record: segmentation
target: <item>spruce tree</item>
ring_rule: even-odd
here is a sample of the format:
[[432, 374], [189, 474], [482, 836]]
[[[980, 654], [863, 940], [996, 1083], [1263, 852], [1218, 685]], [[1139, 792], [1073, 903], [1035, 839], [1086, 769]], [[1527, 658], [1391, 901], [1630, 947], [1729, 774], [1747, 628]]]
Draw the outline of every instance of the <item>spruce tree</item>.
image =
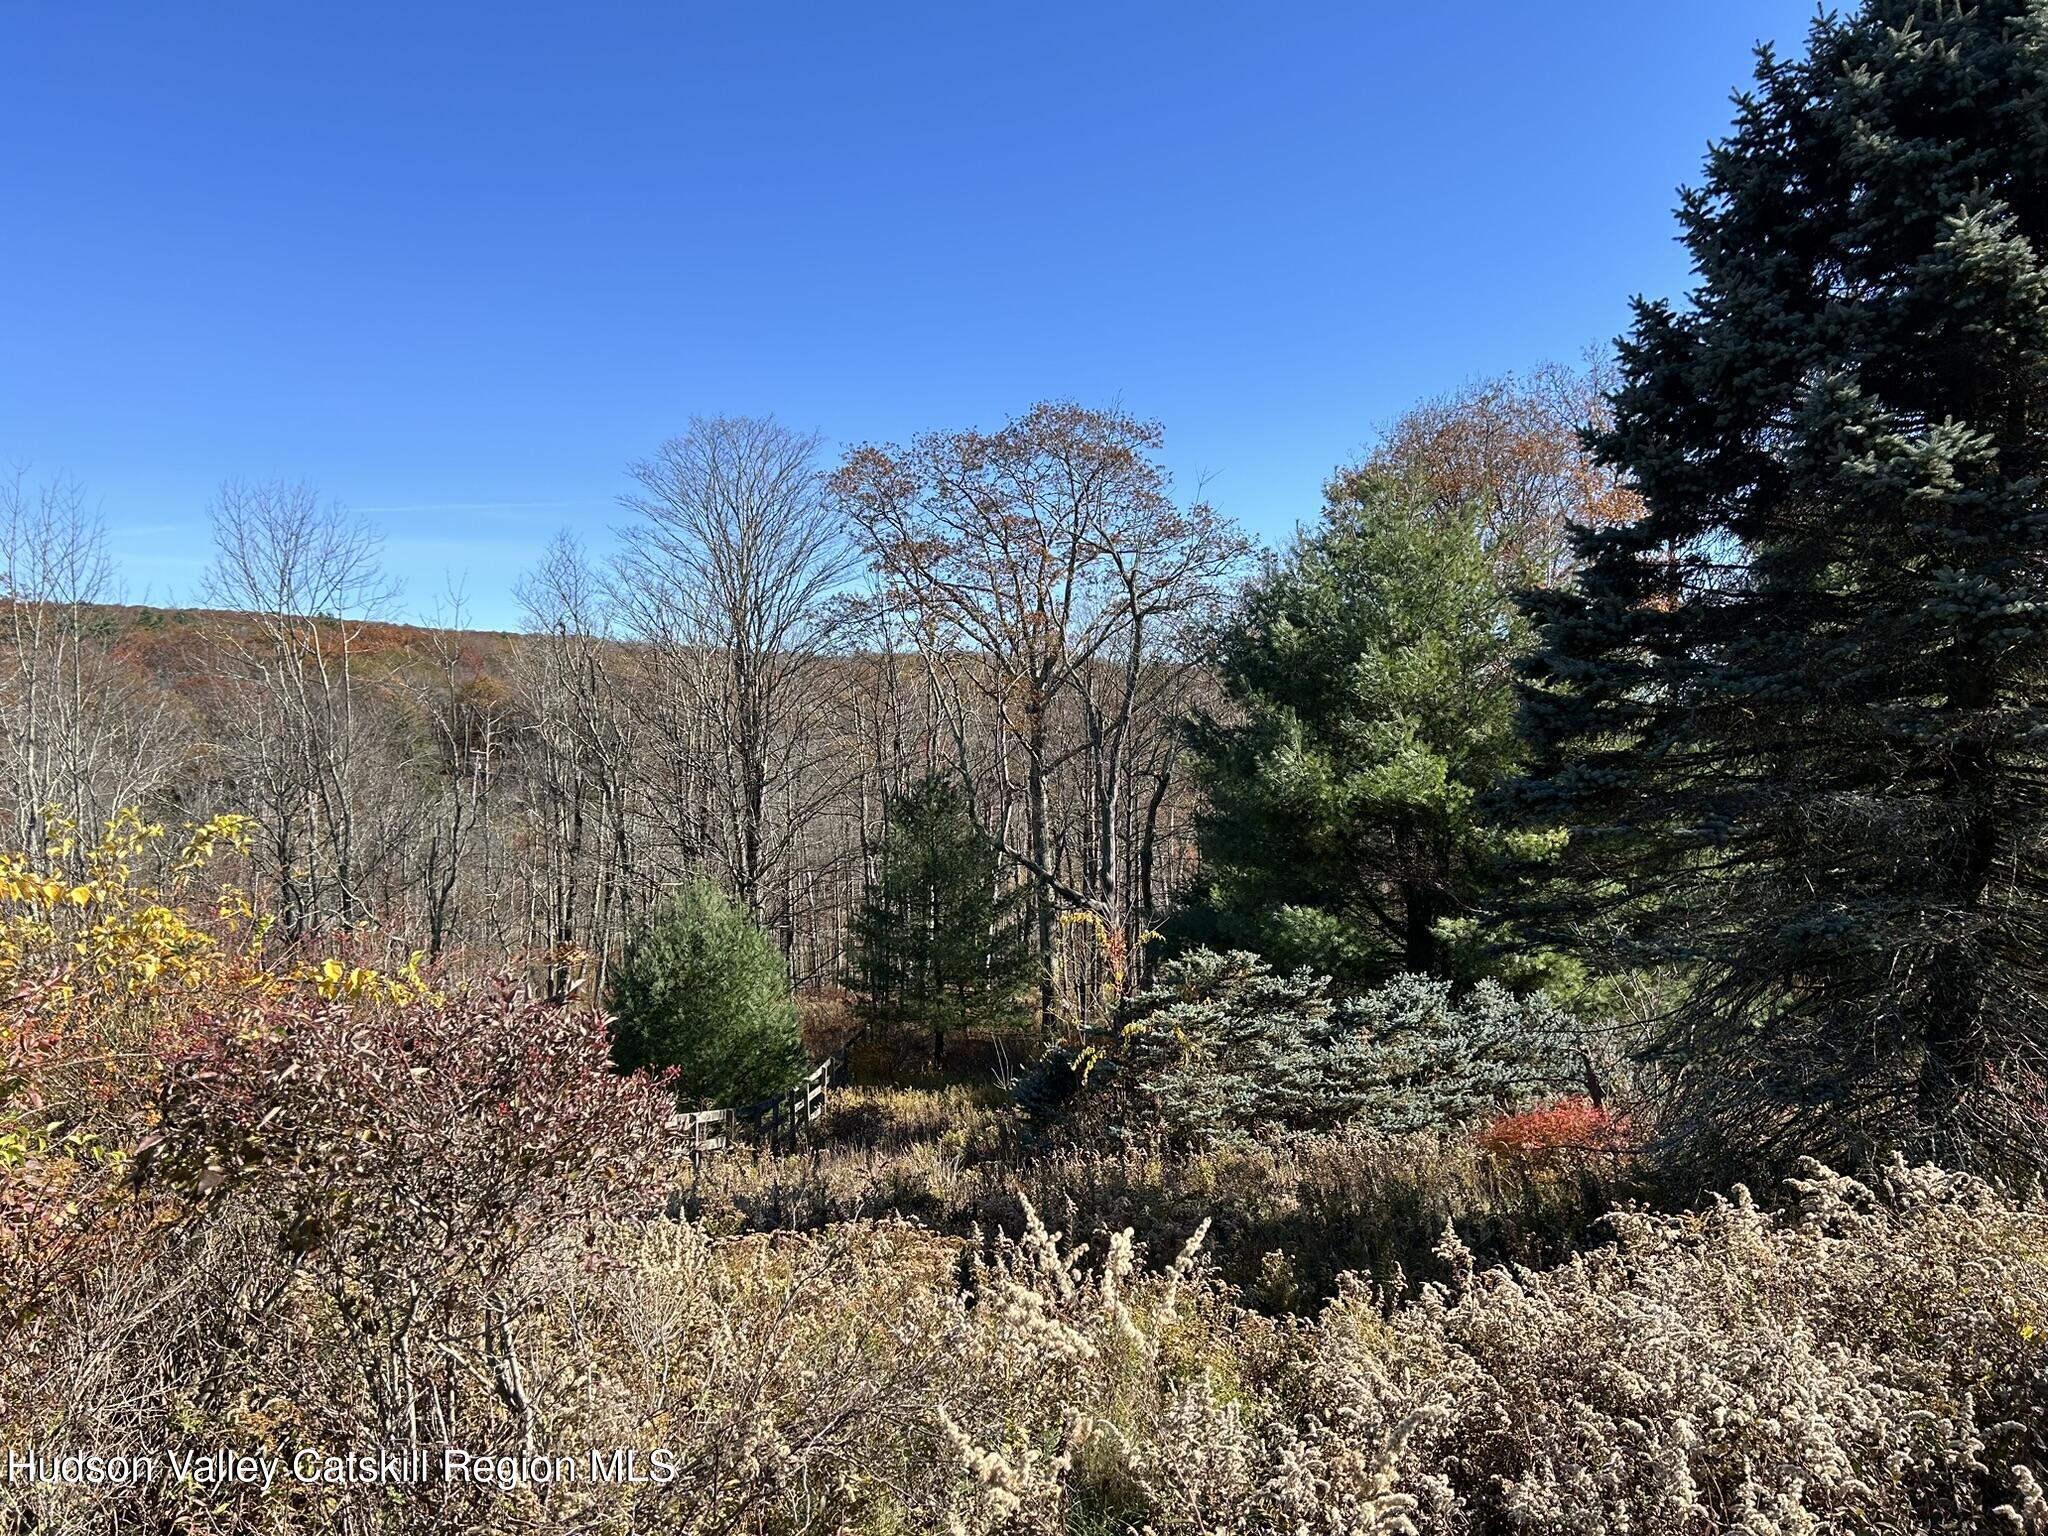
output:
[[881, 1024], [915, 1024], [929, 1030], [933, 1060], [942, 1059], [948, 1031], [1007, 1022], [1017, 1018], [1030, 967], [1023, 890], [999, 886], [1000, 850], [976, 824], [960, 790], [935, 777], [889, 799], [884, 837], [873, 874], [853, 919], [854, 981], [864, 1019]]
[[1483, 814], [1483, 800], [1520, 766], [1512, 669], [1528, 635], [1500, 582], [1471, 507], [1454, 514], [1423, 504], [1389, 474], [1353, 473], [1332, 483], [1322, 526], [1302, 535], [1253, 582], [1216, 642], [1216, 665], [1230, 708], [1191, 724], [1195, 776], [1207, 800], [1197, 825], [1204, 886], [1179, 935], [1257, 950], [1291, 966], [1306, 964], [1356, 985], [1407, 972], [1470, 980], [1492, 961], [1478, 946], [1486, 904], [1506, 854], [1533, 852], [1542, 837], [1504, 832]]
[[2006, 1167], [2041, 1156], [2040, 1072], [2048, 1049], [2048, 901], [2043, 864], [2048, 634], [2048, 7], [2038, 0], [1881, 1], [1815, 24], [1803, 59], [1760, 55], [1756, 84], [1680, 212], [1698, 283], [1686, 308], [1640, 301], [1601, 458], [1629, 474], [1648, 507], [1639, 522], [1584, 533], [1581, 588], [1537, 601], [1542, 636], [1525, 713], [1539, 758], [1525, 798], [1534, 816], [1572, 826], [1575, 920], [1609, 922], [1620, 960], [1671, 965], [1683, 989], [1652, 1044], [1670, 1090], [1668, 1121], [1694, 1154], [1763, 1172], [1804, 1153], [1862, 1162], [1896, 1148]]
[[1075, 1113], [1118, 1136], [1164, 1134], [1184, 1144], [1209, 1145], [1324, 1133], [1350, 1124], [1390, 1135], [1449, 1130], [1577, 1089], [1586, 1071], [1579, 1032], [1563, 1013], [1541, 996], [1519, 999], [1497, 983], [1486, 980], [1456, 996], [1451, 983], [1408, 974], [1360, 995], [1333, 996], [1329, 980], [1304, 969], [1283, 976], [1254, 954], [1199, 949], [1162, 965], [1154, 986], [1125, 1000], [1116, 1025], [1082, 1046], [1057, 1047], [1019, 1084], [1018, 1099], [1036, 1119]]

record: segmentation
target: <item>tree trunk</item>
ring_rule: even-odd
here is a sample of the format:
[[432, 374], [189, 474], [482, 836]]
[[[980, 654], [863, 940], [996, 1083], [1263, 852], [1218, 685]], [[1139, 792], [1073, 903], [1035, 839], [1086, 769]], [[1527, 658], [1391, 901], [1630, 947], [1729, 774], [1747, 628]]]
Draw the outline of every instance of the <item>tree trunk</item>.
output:
[[1044, 873], [1052, 868], [1049, 841], [1049, 808], [1045, 770], [1046, 746], [1043, 711], [1035, 705], [1027, 718], [1027, 808], [1029, 848], [1036, 868], [1032, 890], [1039, 965], [1039, 1025], [1042, 1033], [1051, 1034], [1057, 1011], [1054, 965], [1054, 916], [1052, 894]]

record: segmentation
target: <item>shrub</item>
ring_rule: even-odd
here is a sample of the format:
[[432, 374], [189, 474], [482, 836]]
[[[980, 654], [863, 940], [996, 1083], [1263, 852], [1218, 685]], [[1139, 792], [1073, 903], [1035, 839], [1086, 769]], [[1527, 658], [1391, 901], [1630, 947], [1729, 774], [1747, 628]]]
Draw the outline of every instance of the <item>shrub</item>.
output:
[[[2048, 1210], [2013, 1204], [1976, 1179], [1895, 1161], [1880, 1183], [1864, 1185], [1812, 1164], [1792, 1186], [1798, 1205], [1782, 1216], [1760, 1209], [1743, 1190], [1694, 1214], [1617, 1213], [1618, 1240], [1545, 1274], [1476, 1270], [1454, 1242], [1446, 1247], [1462, 1276], [1385, 1319], [1376, 1298], [1355, 1293], [1333, 1304], [1317, 1336], [1320, 1359], [1297, 1380], [1303, 1395], [1355, 1444], [1418, 1407], [1426, 1420], [1396, 1455], [1399, 1486], [1416, 1492], [1423, 1529], [1468, 1532], [1626, 1531], [1661, 1536], [1707, 1531], [1851, 1533], [2048, 1533], [2038, 1482], [2048, 1447]], [[1390, 1365], [1408, 1387], [1391, 1391]]]
[[1495, 1157], [1534, 1163], [1579, 1154], [1619, 1154], [1632, 1149], [1636, 1140], [1628, 1118], [1580, 1095], [1536, 1108], [1502, 1116], [1483, 1128], [1478, 1137], [1478, 1146]]
[[[208, 1300], [234, 1334], [270, 1327], [264, 1311], [284, 1304], [279, 1275], [290, 1274], [297, 1299], [242, 1369], [304, 1371], [310, 1388], [294, 1408], [304, 1434], [332, 1446], [394, 1443], [444, 1408], [448, 1367], [497, 1384], [497, 1399], [523, 1436], [533, 1430], [516, 1319], [532, 1310], [601, 1225], [661, 1208], [672, 1101], [656, 1082], [611, 1070], [603, 1021], [593, 1011], [542, 1003], [501, 983], [494, 990], [401, 1011], [295, 999], [269, 1001], [171, 1068], [157, 1134], [141, 1153], [146, 1183], [188, 1202], [187, 1237], [164, 1248], [207, 1276]], [[225, 1242], [236, 1255], [229, 1273], [212, 1272], [206, 1252]], [[336, 1375], [374, 1383], [369, 1392], [310, 1384]]]
[[[604, 1022], [595, 1012], [547, 1005], [504, 987], [400, 1010], [292, 995], [268, 997], [213, 1023], [205, 1041], [168, 1067], [154, 1134], [144, 1142], [128, 1229], [143, 1239], [49, 1305], [40, 1330], [12, 1341], [80, 1377], [34, 1397], [0, 1368], [0, 1399], [78, 1434], [101, 1448], [204, 1449], [209, 1441], [249, 1452], [286, 1443], [321, 1451], [400, 1445], [425, 1432], [448, 1442], [515, 1448], [538, 1432], [538, 1405], [550, 1392], [545, 1341], [528, 1332], [609, 1223], [660, 1210], [672, 1100], [657, 1082], [612, 1071]], [[320, 1495], [301, 1488], [266, 1512], [229, 1513], [215, 1487], [167, 1489], [168, 1507], [215, 1530], [292, 1529], [291, 1505], [307, 1529], [464, 1529], [427, 1489], [415, 1511], [384, 1504], [351, 1521]], [[52, 1530], [99, 1528], [82, 1514]], [[134, 1391], [156, 1372], [166, 1387]]]
[[785, 967], [766, 934], [710, 881], [696, 878], [684, 885], [630, 940], [613, 986], [613, 1056], [620, 1069], [671, 1068], [683, 1102], [715, 1106], [745, 1105], [781, 1092], [800, 1080], [807, 1065]]
[[605, 1210], [596, 1192], [630, 1190], [658, 1152], [669, 1103], [648, 1081], [608, 1071], [604, 1025], [592, 1012], [538, 1001], [502, 982], [492, 991], [401, 1011], [278, 1000], [224, 1026], [169, 1071], [157, 1132], [144, 1143], [144, 1163], [152, 1178], [207, 1198], [229, 1189], [261, 1191], [263, 1207], [294, 1246], [306, 1249], [348, 1243], [402, 1261], [407, 1253], [431, 1255], [434, 1263], [502, 1269], [540, 1227], [569, 1213]]
[[222, 1010], [241, 1010], [253, 999], [343, 997], [402, 1007], [431, 994], [413, 962], [385, 973], [328, 950], [279, 957], [264, 944], [268, 924], [231, 876], [247, 855], [253, 828], [245, 818], [227, 815], [184, 827], [177, 838], [132, 810], [117, 814], [89, 841], [67, 820], [51, 816], [49, 842], [39, 852], [0, 852], [0, 1324], [28, 1315], [114, 1250], [130, 1251], [153, 1217], [136, 1209], [126, 1170], [156, 1116], [165, 1066], [211, 1038]]
[[1453, 1128], [1560, 1091], [1581, 1073], [1569, 1020], [1543, 998], [1518, 999], [1495, 982], [1482, 982], [1459, 998], [1450, 983], [1408, 974], [1361, 996], [1334, 1000], [1328, 980], [1303, 970], [1283, 977], [1252, 953], [1198, 950], [1162, 967], [1157, 986], [1130, 998], [1114, 1036], [1092, 1047], [1053, 1054], [1019, 1085], [1020, 1101], [1040, 1116], [1093, 1089], [1098, 1120], [1123, 1132], [1159, 1130], [1176, 1142], [1195, 1145], [1317, 1133], [1349, 1125], [1389, 1134]]
[[1356, 1114], [1360, 1044], [1328, 995], [1329, 982], [1304, 970], [1282, 977], [1251, 953], [1199, 951], [1163, 966], [1158, 986], [1133, 996], [1126, 1010], [1119, 1059], [1105, 1076], [1122, 1076], [1131, 1095], [1177, 1139], [1207, 1145], [1261, 1132], [1307, 1133], [1331, 1128]]

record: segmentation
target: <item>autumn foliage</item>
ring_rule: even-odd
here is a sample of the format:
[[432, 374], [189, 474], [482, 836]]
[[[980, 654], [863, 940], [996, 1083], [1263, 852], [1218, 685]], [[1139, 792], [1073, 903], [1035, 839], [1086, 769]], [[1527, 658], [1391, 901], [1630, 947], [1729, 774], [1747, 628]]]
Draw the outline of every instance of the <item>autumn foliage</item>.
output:
[[[1685, 1536], [1764, 1511], [1780, 1530], [2048, 1531], [2040, 1489], [2043, 1212], [1969, 1179], [1899, 1166], [1875, 1189], [1814, 1170], [1783, 1217], [1739, 1199], [1683, 1217], [1616, 1217], [1617, 1242], [1549, 1270], [1485, 1270], [1456, 1236], [1439, 1244], [1437, 1284], [1317, 1277], [1275, 1249], [1249, 1284], [1209, 1257], [1258, 1242], [1246, 1171], [1284, 1168], [1270, 1146], [1176, 1160], [1171, 1173], [1201, 1210], [1185, 1235], [1131, 1229], [1173, 1202], [1118, 1205], [1117, 1179], [1165, 1176], [1153, 1155], [1041, 1158], [1013, 1144], [984, 1171], [1006, 1194], [962, 1225], [915, 1219], [909, 1172], [966, 1174], [946, 1132], [893, 1153], [817, 1146], [699, 1172], [669, 1130], [673, 1085], [612, 1069], [604, 1023], [586, 1006], [542, 1002], [509, 981], [429, 986], [333, 956], [267, 955], [261, 919], [220, 898], [233, 843], [156, 884], [140, 854], [89, 893], [18, 865], [0, 1165], [0, 1455], [53, 1445], [254, 1454], [456, 1446], [518, 1466], [618, 1447], [676, 1469], [667, 1483], [433, 1480], [421, 1486], [10, 1486], [0, 1511], [40, 1530], [703, 1532], [1221, 1533], [1621, 1529]], [[1518, 1199], [1571, 1178], [1498, 1179], [1445, 1133], [1374, 1137], [1354, 1130], [1289, 1146], [1302, 1230], [1385, 1231], [1452, 1159]], [[1494, 1120], [1480, 1151], [1530, 1162], [1626, 1148], [1628, 1122], [1583, 1099]], [[785, 1212], [792, 1189], [869, 1170], [854, 1218], [749, 1231], [694, 1200], [700, 1182], [749, 1178]]]
[[132, 1216], [135, 1154], [157, 1141], [168, 1065], [220, 1045], [228, 1021], [297, 999], [345, 1000], [398, 1010], [433, 995], [413, 959], [383, 971], [339, 954], [279, 951], [266, 944], [269, 925], [236, 875], [249, 850], [251, 822], [226, 814], [177, 833], [125, 811], [89, 840], [54, 815], [42, 850], [0, 855], [0, 1243], [0, 1319], [34, 1309], [103, 1253], [94, 1246]]
[[1499, 1118], [1480, 1131], [1478, 1141], [1483, 1150], [1502, 1159], [1534, 1163], [1555, 1161], [1574, 1154], [1620, 1155], [1633, 1149], [1638, 1142], [1628, 1116], [1579, 1095]]
[[[603, 1020], [591, 1011], [545, 1003], [502, 983], [404, 1011], [326, 1002], [272, 1001], [170, 1067], [159, 1122], [138, 1158], [142, 1185], [207, 1222], [227, 1213], [258, 1241], [295, 1259], [302, 1277], [387, 1348], [433, 1350], [487, 1331], [533, 1280], [527, 1263], [536, 1249], [609, 1219], [659, 1213], [663, 1187], [654, 1181], [675, 1099], [661, 1079], [611, 1072]], [[411, 1393], [379, 1402], [377, 1423], [336, 1433], [397, 1436], [428, 1407]]]

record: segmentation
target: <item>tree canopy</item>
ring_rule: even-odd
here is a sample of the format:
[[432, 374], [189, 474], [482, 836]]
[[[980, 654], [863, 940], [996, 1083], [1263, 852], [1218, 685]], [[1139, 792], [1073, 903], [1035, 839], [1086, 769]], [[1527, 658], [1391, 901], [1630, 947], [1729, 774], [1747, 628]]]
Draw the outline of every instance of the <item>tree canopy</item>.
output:
[[1454, 518], [1414, 500], [1400, 481], [1385, 475], [1351, 474], [1333, 483], [1322, 524], [1268, 562], [1219, 636], [1216, 657], [1228, 708], [1197, 716], [1191, 728], [1197, 779], [1209, 799], [1196, 827], [1203, 861], [1203, 921], [1220, 929], [1218, 937], [1358, 981], [1405, 971], [1449, 979], [1480, 965], [1473, 922], [1506, 855], [1541, 847], [1541, 835], [1502, 831], [1483, 812], [1481, 801], [1520, 765], [1512, 670], [1527, 633], [1495, 574], [1473, 506]]
[[1865, 1162], [1894, 1146], [2000, 1163], [2044, 1137], [2038, 1092], [2048, 1044], [2048, 884], [2044, 879], [2044, 743], [2048, 743], [2048, 270], [2048, 137], [2040, 129], [2048, 75], [2041, 6], [2018, 0], [1961, 5], [1875, 4], [1815, 23], [1805, 58], [1761, 57], [1756, 84], [1680, 213], [1699, 282], [1688, 307], [1640, 302], [1601, 459], [1629, 475], [1647, 515], [1582, 534], [1580, 588], [1543, 596], [1527, 714], [1539, 758], [1524, 798], [1533, 816], [1572, 824], [1572, 916], [1609, 925], [1619, 960], [1677, 967], [1686, 986], [1652, 1042], [1671, 1091], [1669, 1120], [1693, 1151], [1749, 1164], [1806, 1154]]

